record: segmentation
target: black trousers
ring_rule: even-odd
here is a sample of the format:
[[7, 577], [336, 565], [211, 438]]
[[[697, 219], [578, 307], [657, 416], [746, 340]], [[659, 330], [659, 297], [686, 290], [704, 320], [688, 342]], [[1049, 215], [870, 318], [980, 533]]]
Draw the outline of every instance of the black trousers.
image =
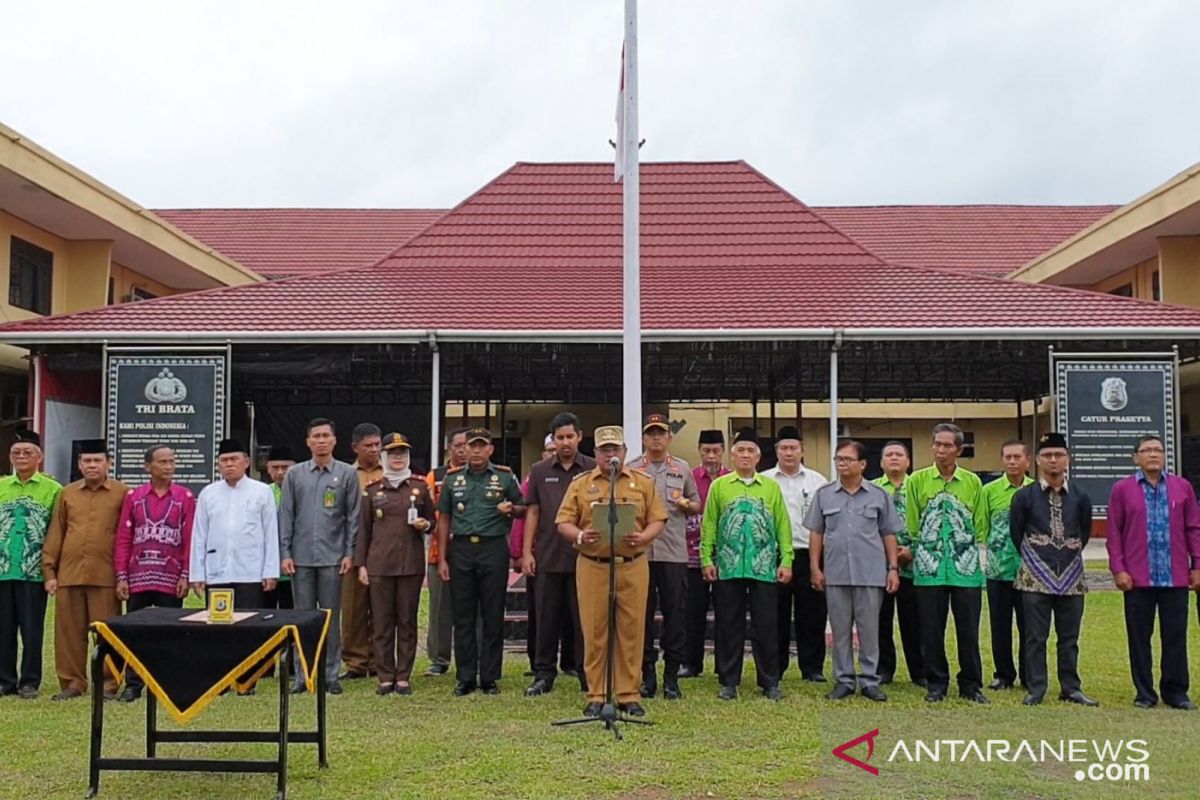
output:
[[926, 668], [921, 648], [920, 619], [916, 589], [911, 578], [901, 577], [898, 592], [893, 595], [885, 592], [880, 611], [880, 644], [879, 675], [881, 679], [893, 679], [898, 663], [894, 635], [894, 618], [898, 617], [901, 642], [910, 680], [915, 681], [926, 679]]
[[1188, 701], [1189, 673], [1187, 650], [1187, 636], [1189, 593], [1188, 588], [1136, 588], [1124, 593], [1124, 608], [1131, 673], [1136, 693], [1135, 700], [1158, 702], [1159, 696], [1154, 687], [1152, 665], [1152, 636], [1157, 612], [1159, 624], [1161, 654], [1160, 665], [1161, 674], [1159, 687], [1163, 701], [1173, 706]]
[[683, 664], [695, 674], [701, 674], [703, 670], [706, 638], [707, 616], [711, 601], [713, 584], [703, 580], [700, 568], [688, 568], [687, 573], [687, 593], [685, 603], [685, 640]]
[[1017, 592], [1019, 603], [1023, 609], [1024, 622], [1022, 660], [1025, 676], [1022, 680], [1030, 694], [1041, 698], [1047, 690], [1048, 682], [1046, 655], [1052, 615], [1057, 639], [1056, 647], [1057, 673], [1061, 693], [1066, 694], [1081, 690], [1081, 682], [1078, 673], [1078, 640], [1084, 608], [1084, 595], [1054, 595], [1031, 592]]
[[[454, 657], [459, 681], [495, 682], [501, 677], [503, 654], [503, 629], [509, 560], [507, 540], [504, 536], [480, 537], [478, 543], [472, 543], [470, 536], [456, 536], [451, 539], [450, 584], [453, 614]], [[477, 641], [476, 624], [480, 625], [482, 642]]]
[[234, 591], [234, 610], [245, 610], [271, 608], [275, 606], [267, 606], [265, 599], [265, 592], [260, 581], [252, 583], [210, 584], [206, 585], [206, 604], [208, 592], [214, 589], [229, 589]]
[[[994, 668], [993, 677], [1013, 684], [1019, 678], [1022, 685], [1028, 687], [1024, 650], [1025, 613], [1019, 592], [1014, 589], [1011, 581], [994, 580], [988, 579], [986, 585], [989, 613], [991, 645]], [[1012, 628], [1014, 615], [1018, 634], [1018, 652], [1017, 665], [1014, 665]]]
[[[138, 610], [150, 607], [182, 608], [183, 599], [169, 593], [153, 591], [145, 591], [130, 594], [129, 598], [126, 602], [126, 613], [131, 613]], [[144, 680], [132, 669], [127, 667], [125, 671], [125, 687], [140, 691], [144, 688]], [[235, 608], [237, 603], [235, 594]]]
[[[0, 582], [0, 688], [7, 691], [27, 686], [39, 689], [41, 682], [44, 623], [47, 604], [47, 596], [42, 583], [37, 581], [7, 580]], [[18, 634], [21, 647], [20, 670], [18, 675]]]
[[536, 674], [536, 660], [538, 619], [537, 608], [537, 576], [525, 576], [526, 600], [526, 651], [531, 671]]
[[684, 661], [686, 636], [687, 563], [652, 561], [648, 564], [650, 568], [650, 578], [645, 619], [645, 633], [643, 657], [643, 670], [653, 670], [657, 661], [659, 652], [654, 642], [656, 601], [662, 612], [663, 621], [660, 642], [664, 659], [664, 677], [674, 676]]
[[264, 608], [294, 609], [294, 600], [292, 590], [292, 584], [290, 580], [278, 582], [276, 588], [272, 590], [264, 592], [263, 596]]
[[966, 696], [982, 689], [982, 670], [978, 632], [981, 613], [982, 592], [980, 588], [941, 586], [921, 586], [917, 588], [918, 606], [921, 615], [922, 648], [926, 663], [926, 676], [929, 690], [946, 693], [950, 678], [945, 645], [945, 631], [949, 613], [953, 611], [958, 655], [959, 671], [956, 677], [960, 693]]
[[583, 640], [579, 612], [575, 573], [543, 573], [537, 575], [535, 601], [538, 621], [536, 646], [533, 667], [536, 678], [545, 680], [552, 684], [556, 677], [556, 659], [563, 670], [570, 668], [581, 672], [583, 661]]
[[777, 627], [778, 599], [778, 584], [750, 579], [730, 579], [716, 581], [713, 591], [715, 614], [715, 657], [718, 679], [722, 686], [739, 686], [741, 681], [746, 635], [746, 614], [749, 607], [751, 621], [750, 638], [756, 669], [758, 686], [765, 689], [778, 685], [780, 677]]
[[790, 661], [790, 643], [794, 634], [799, 669], [804, 676], [823, 673], [826, 654], [826, 628], [827, 612], [825, 594], [812, 589], [808, 548], [794, 549], [793, 572], [792, 580], [786, 584], [779, 584], [778, 594], [777, 631], [780, 675], [786, 672]]

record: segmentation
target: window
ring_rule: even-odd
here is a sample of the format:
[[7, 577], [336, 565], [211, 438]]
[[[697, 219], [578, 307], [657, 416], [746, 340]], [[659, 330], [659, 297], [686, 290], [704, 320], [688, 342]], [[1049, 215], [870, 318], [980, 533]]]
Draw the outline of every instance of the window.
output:
[[11, 237], [9, 303], [13, 306], [44, 315], [51, 314], [51, 296], [53, 261], [53, 253], [16, 237]]
[[970, 431], [964, 431], [963, 433], [964, 443], [963, 450], [960, 457], [963, 458], [975, 458], [975, 434]]
[[1123, 297], [1134, 297], [1133, 283], [1127, 283], [1109, 291], [1108, 294]]
[[1161, 293], [1160, 274], [1157, 270], [1152, 273], [1152, 299], [1155, 301], [1161, 301]]

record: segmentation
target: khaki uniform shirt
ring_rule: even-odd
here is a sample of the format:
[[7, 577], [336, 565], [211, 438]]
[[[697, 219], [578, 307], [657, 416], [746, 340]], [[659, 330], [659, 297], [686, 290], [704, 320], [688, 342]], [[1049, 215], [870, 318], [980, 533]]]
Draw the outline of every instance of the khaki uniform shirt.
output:
[[[590, 527], [601, 532], [601, 539], [595, 543], [576, 545], [576, 550], [586, 556], [601, 557], [609, 555], [607, 536], [606, 509], [601, 504], [607, 504], [611, 492], [608, 470], [598, 467], [580, 475], [572, 482], [555, 518], [556, 523], [573, 523], [582, 529]], [[641, 471], [625, 465], [619, 474], [615, 492], [617, 503], [634, 503], [637, 528], [642, 531], [650, 522], [666, 522], [668, 515], [653, 479]], [[644, 552], [646, 547], [634, 549], [617, 540], [616, 556], [632, 556]], [[592, 517], [599, 510], [598, 517]]]
[[116, 583], [113, 554], [116, 530], [125, 496], [131, 490], [123, 482], [108, 477], [94, 489], [89, 489], [83, 479], [63, 488], [52, 515], [43, 551], [43, 573], [46, 580], [57, 579], [60, 586], [94, 586], [115, 587]]
[[370, 469], [364, 467], [357, 460], [353, 463], [361, 490], [366, 490], [367, 486], [383, 479], [384, 469], [381, 463]]

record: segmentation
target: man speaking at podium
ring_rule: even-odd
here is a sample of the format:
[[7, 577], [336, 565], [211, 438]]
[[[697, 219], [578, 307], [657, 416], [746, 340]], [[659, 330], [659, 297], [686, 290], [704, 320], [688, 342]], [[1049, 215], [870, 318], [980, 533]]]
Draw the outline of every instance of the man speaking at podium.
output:
[[[616, 636], [612, 686], [619, 710], [632, 716], [645, 715], [639, 703], [649, 571], [645, 555], [649, 543], [662, 533], [668, 513], [651, 477], [625, 464], [627, 451], [622, 427], [605, 425], [594, 430], [596, 468], [579, 475], [570, 486], [555, 518], [559, 533], [572, 542], [578, 552], [576, 577], [581, 624], [584, 640], [584, 664], [588, 688], [588, 704], [584, 710], [585, 716], [598, 716], [607, 693], [606, 660], [609, 636]], [[614, 553], [609, 546], [607, 503], [614, 493], [617, 504], [633, 505], [634, 530], [618, 538]], [[615, 560], [616, 630], [610, 632], [608, 599], [609, 571]], [[615, 485], [610, 482], [616, 469]]]

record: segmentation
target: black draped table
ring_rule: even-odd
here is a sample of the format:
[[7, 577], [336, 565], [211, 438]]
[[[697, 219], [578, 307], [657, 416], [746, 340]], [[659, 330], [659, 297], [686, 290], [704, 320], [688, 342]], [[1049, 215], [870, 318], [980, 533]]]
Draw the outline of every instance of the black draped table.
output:
[[[327, 767], [325, 674], [322, 655], [331, 614], [325, 610], [265, 610], [238, 622], [217, 624], [182, 620], [197, 613], [196, 609], [150, 608], [91, 624], [96, 641], [92, 659], [92, 720], [88, 798], [99, 792], [99, 772], [123, 770], [276, 773], [278, 800], [286, 796], [287, 747], [289, 743], [318, 744], [318, 766]], [[277, 661], [279, 686], [279, 717], [277, 729], [269, 731], [159, 731], [157, 725], [157, 706], [160, 702], [177, 722], [186, 726], [218, 696], [232, 688], [245, 692]], [[104, 719], [103, 683], [105, 662], [136, 671], [146, 683], [146, 758], [105, 758], [101, 756]], [[270, 760], [243, 760], [157, 757], [157, 743], [234, 742], [278, 743], [277, 758]], [[308, 689], [317, 693], [317, 731], [289, 731], [290, 678], [297, 658]]]

